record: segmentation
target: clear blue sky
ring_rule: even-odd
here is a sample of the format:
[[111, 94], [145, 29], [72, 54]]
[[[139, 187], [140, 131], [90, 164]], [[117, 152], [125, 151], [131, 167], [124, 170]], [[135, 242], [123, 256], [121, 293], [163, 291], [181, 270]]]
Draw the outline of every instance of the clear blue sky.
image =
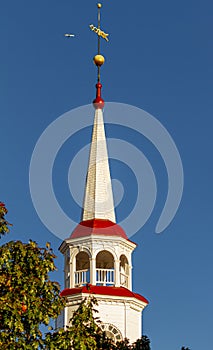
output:
[[[153, 350], [177, 350], [184, 345], [196, 350], [213, 348], [212, 330], [213, 318], [213, 282], [212, 277], [213, 263], [212, 200], [213, 196], [212, 185], [213, 172], [212, 159], [212, 63], [213, 59], [212, 38], [212, 3], [206, 0], [170, 1], [116, 1], [103, 1], [102, 27], [110, 33], [110, 44], [103, 43], [103, 52], [107, 59], [102, 76], [105, 100], [127, 103], [141, 108], [155, 116], [167, 129], [172, 136], [179, 150], [184, 167], [185, 183], [183, 198], [176, 216], [168, 228], [159, 236], [153, 232], [162, 207], [166, 183], [166, 172], [157, 157], [145, 143], [143, 151], [153, 166], [163, 170], [157, 174], [159, 197], [152, 215], [144, 227], [131, 238], [139, 245], [134, 255], [133, 277], [135, 290], [149, 299], [150, 303], [144, 313], [144, 333], [150, 337]], [[96, 22], [96, 1], [49, 0], [27, 1], [4, 1], [1, 6], [0, 21], [1, 54], [0, 59], [1, 78], [0, 85], [1, 150], [0, 199], [5, 202], [9, 210], [8, 218], [14, 225], [9, 236], [0, 243], [14, 239], [26, 241], [31, 238], [43, 246], [47, 240], [51, 242], [56, 253], [61, 241], [47, 230], [38, 217], [32, 203], [29, 188], [29, 164], [34, 147], [43, 130], [54, 120], [68, 110], [91, 102], [95, 95], [94, 86], [97, 76], [91, 59], [96, 52], [96, 35], [90, 32], [88, 25]], [[58, 251], [56, 280], [63, 284], [63, 263], [61, 255]], [[67, 193], [64, 182], [58, 177], [55, 182], [59, 192]], [[76, 37], [67, 41], [62, 35], [66, 32], [74, 32]], [[67, 197], [64, 204], [72, 210], [72, 200]], [[69, 153], [63, 156], [69, 160]], [[112, 173], [117, 171], [112, 165]], [[127, 186], [131, 189], [131, 181]]]

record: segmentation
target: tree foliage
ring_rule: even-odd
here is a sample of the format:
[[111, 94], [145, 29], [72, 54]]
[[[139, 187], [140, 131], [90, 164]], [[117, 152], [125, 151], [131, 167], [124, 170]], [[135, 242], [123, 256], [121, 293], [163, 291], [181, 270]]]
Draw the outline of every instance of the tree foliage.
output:
[[42, 334], [39, 328], [42, 324], [48, 325], [51, 318], [56, 318], [64, 306], [64, 301], [60, 296], [60, 288], [58, 283], [50, 281], [48, 273], [55, 270], [54, 259], [55, 257], [49, 245], [45, 248], [39, 248], [35, 242], [31, 241], [26, 245], [19, 241], [15, 242], [12, 241], [0, 247], [0, 342], [1, 349], [12, 349], [17, 348], [32, 349], [36, 349], [43, 344]]
[[53, 333], [49, 332], [46, 336], [45, 344], [47, 349], [51, 350], [56, 348], [60, 350], [61, 349], [66, 349], [73, 350], [71, 349], [80, 350], [96, 350], [101, 349], [98, 345], [99, 336], [100, 332], [96, 318], [94, 316], [95, 311], [94, 306], [97, 302], [95, 298], [90, 298], [82, 301], [79, 306], [77, 310], [75, 311], [71, 320], [71, 326], [64, 330], [57, 330]]
[[0, 202], [0, 239], [2, 235], [4, 235], [9, 232], [9, 230], [8, 226], [11, 226], [11, 224], [6, 221], [5, 216], [6, 215], [8, 211], [3, 202]]

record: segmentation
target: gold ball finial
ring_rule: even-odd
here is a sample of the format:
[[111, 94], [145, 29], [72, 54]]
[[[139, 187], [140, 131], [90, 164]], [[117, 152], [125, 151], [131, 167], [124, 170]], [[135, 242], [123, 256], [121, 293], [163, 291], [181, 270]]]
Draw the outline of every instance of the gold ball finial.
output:
[[97, 3], [97, 7], [100, 8], [102, 7], [102, 4], [101, 3]]
[[99, 67], [103, 65], [105, 61], [105, 60], [104, 56], [97, 54], [99, 55], [96, 55], [93, 59], [93, 60], [97, 67], [98, 66]]

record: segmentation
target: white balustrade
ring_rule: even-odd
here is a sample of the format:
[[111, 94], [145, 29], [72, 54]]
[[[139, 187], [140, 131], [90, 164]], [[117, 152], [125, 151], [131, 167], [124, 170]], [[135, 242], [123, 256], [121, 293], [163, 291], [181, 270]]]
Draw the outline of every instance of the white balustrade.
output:
[[89, 270], [87, 269], [85, 270], [79, 270], [75, 272], [75, 287], [84, 285], [90, 282], [89, 277]]
[[99, 284], [106, 286], [107, 285], [113, 285], [115, 284], [114, 279], [114, 269], [104, 269], [96, 268], [96, 283]]
[[[114, 277], [115, 273], [114, 269], [106, 269], [96, 268], [96, 284], [105, 285], [103, 286], [110, 285], [114, 285], [115, 283]], [[87, 269], [83, 270], [79, 270], [75, 272], [75, 287], [85, 285], [90, 282], [90, 278], [89, 273], [91, 272]], [[128, 275], [123, 273], [120, 273], [120, 285], [128, 288]]]
[[70, 274], [68, 271], [66, 274], [65, 284], [65, 288], [70, 288]]
[[128, 287], [128, 275], [123, 273], [120, 273], [120, 285], [126, 287]]

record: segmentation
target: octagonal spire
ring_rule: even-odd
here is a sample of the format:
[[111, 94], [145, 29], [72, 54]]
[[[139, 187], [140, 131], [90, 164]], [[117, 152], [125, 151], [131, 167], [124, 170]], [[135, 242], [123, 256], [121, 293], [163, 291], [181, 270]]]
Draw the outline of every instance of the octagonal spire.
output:
[[102, 85], [100, 81], [100, 70], [105, 61], [104, 57], [100, 54], [100, 38], [103, 37], [108, 41], [108, 35], [101, 30], [100, 25], [100, 14], [101, 4], [98, 4], [98, 24], [97, 29], [94, 25], [90, 25], [91, 30], [97, 34], [98, 40], [98, 53], [93, 59], [98, 71], [96, 89], [96, 97], [93, 102], [95, 110], [94, 124], [93, 129], [88, 168], [85, 191], [82, 217], [82, 221], [97, 219], [101, 219], [108, 220], [114, 223], [116, 222], [115, 215], [113, 196], [108, 156], [103, 116], [104, 101], [101, 94]]
[[101, 219], [109, 220], [116, 223], [115, 214], [113, 196], [108, 157], [107, 147], [104, 124], [103, 117], [103, 113], [102, 108], [96, 108], [94, 122], [92, 138], [90, 149], [90, 153], [89, 160], [86, 183], [85, 192], [83, 211], [82, 220]]

